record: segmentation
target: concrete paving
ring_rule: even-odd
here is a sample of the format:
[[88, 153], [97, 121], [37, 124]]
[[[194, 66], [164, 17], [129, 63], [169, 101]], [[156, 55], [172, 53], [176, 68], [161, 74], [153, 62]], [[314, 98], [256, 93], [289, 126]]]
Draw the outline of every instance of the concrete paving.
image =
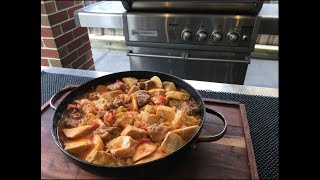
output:
[[[261, 87], [278, 88], [278, 65], [279, 67], [278, 61], [273, 60], [269, 60], [251, 59], [251, 62], [248, 67], [244, 85]], [[130, 70], [130, 64], [128, 56], [126, 56], [126, 51], [122, 51], [105, 49], [101, 49], [93, 48], [92, 51], [95, 64], [96, 71], [115, 72], [126, 71]]]

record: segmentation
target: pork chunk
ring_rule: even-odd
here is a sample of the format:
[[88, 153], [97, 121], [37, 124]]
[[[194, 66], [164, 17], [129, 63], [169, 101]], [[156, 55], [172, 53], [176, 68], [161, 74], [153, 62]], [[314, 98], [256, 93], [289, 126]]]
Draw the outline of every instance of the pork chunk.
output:
[[170, 131], [170, 127], [160, 124], [154, 124], [150, 126], [147, 129], [147, 131], [152, 140], [156, 142], [162, 141], [165, 137], [168, 132]]
[[139, 90], [141, 91], [137, 91], [131, 95], [134, 97], [132, 98], [136, 99], [138, 107], [141, 107], [149, 103], [150, 101], [150, 96], [148, 91], [143, 91]]

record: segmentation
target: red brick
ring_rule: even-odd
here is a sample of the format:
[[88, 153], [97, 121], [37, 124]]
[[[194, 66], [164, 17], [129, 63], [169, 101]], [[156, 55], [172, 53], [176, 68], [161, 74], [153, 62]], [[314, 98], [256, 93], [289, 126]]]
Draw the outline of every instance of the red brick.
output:
[[49, 66], [48, 60], [46, 59], [42, 59], [41, 57], [41, 66]]
[[83, 1], [81, 0], [77, 0], [79, 1], [75, 1], [76, 6], [78, 4], [82, 4], [83, 6]]
[[59, 58], [59, 55], [57, 50], [43, 49], [41, 49], [41, 57], [57, 58]]
[[60, 25], [56, 25], [56, 26], [51, 27], [52, 33], [54, 37], [56, 37], [60, 35], [61, 33], [62, 35], [62, 31]]
[[73, 34], [75, 38], [79, 37], [83, 34], [87, 33], [88, 31], [86, 27], [78, 27], [80, 28], [75, 28], [77, 29], [73, 30]]
[[55, 25], [56, 24], [64, 21], [68, 19], [68, 15], [67, 10], [59, 12], [49, 15], [48, 14], [48, 18], [51, 26]]
[[80, 57], [79, 57], [76, 61], [72, 63], [72, 67], [74, 68], [78, 68], [86, 62], [86, 60], [87, 60], [85, 55], [84, 55]]
[[67, 1], [63, 1], [59, 0], [60, 1], [55, 1], [56, 5], [58, 10], [64, 9], [69, 7], [74, 6], [74, 1], [73, 0], [69, 1], [71, 0]]
[[79, 68], [81, 69], [88, 70], [92, 65], [93, 67], [93, 69], [94, 71], [94, 67], [93, 64], [94, 66], [94, 63], [93, 58], [90, 58], [84, 65]]
[[87, 35], [83, 35], [81, 38], [83, 44], [87, 43], [88, 41], [89, 43], [89, 36]]
[[66, 44], [73, 40], [73, 37], [72, 32], [70, 32], [65, 34], [64, 34], [61, 36], [57, 38], [56, 39], [56, 45], [58, 48], [61, 47], [61, 46]]
[[87, 42], [86, 44], [81, 47], [76, 51], [78, 51], [78, 55], [81, 56], [82, 55], [91, 49], [91, 47], [90, 42]]
[[47, 16], [41, 16], [41, 26], [50, 26], [50, 24]]
[[87, 70], [90, 70], [95, 71], [95, 66], [93, 65], [92, 67]]
[[49, 63], [51, 67], [62, 67], [61, 62], [60, 60], [49, 59]]
[[75, 60], [76, 60], [78, 56], [77, 57], [77, 52], [76, 51], [68, 55], [64, 58], [61, 59], [62, 66], [65, 67], [67, 66]]
[[83, 45], [82, 40], [83, 39], [79, 38], [78, 39], [74, 41], [67, 45], [68, 52], [71, 52], [76, 49]]
[[73, 18], [74, 16], [74, 11], [79, 9], [84, 7], [83, 6], [82, 4], [80, 5], [79, 5], [69, 9], [68, 12], [69, 18]]
[[53, 37], [52, 31], [51, 28], [45, 28], [41, 27], [41, 37]]
[[44, 37], [43, 41], [44, 45], [49, 48], [56, 48], [56, 44], [54, 40], [55, 39], [45, 39]]
[[46, 14], [46, 10], [44, 4], [41, 3], [41, 14]]
[[60, 59], [64, 57], [68, 54], [67, 48], [68, 47], [64, 46], [60, 48], [59, 47], [58, 51]]
[[56, 12], [57, 10], [53, 1], [48, 1], [50, 2], [46, 2], [44, 3], [45, 9], [47, 14], [50, 14]]
[[63, 32], [66, 32], [77, 27], [76, 26], [74, 19], [72, 19], [70, 20], [65, 22], [61, 24], [61, 25]]
[[90, 59], [92, 56], [92, 51], [91, 50], [87, 52], [86, 55], [86, 59]]

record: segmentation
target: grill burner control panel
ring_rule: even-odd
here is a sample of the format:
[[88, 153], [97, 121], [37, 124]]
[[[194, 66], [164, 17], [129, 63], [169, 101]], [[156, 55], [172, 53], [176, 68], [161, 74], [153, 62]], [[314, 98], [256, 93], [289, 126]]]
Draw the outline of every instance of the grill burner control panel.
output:
[[209, 46], [225, 46], [248, 47], [253, 46], [256, 40], [257, 31], [260, 21], [259, 17], [246, 15], [224, 15], [202, 14], [162, 13], [144, 13], [132, 12], [127, 14], [126, 18], [128, 31], [127, 40], [134, 42], [147, 42], [181, 44], [206, 45]]
[[[235, 32], [231, 32], [227, 34], [227, 41], [231, 43], [233, 43], [237, 42], [240, 38], [240, 37], [239, 33]], [[191, 41], [193, 37], [192, 32], [188, 30], [184, 30], [181, 35], [181, 39], [185, 41]], [[204, 31], [198, 31], [196, 35], [196, 37], [197, 41], [202, 42], [206, 41], [208, 37], [207, 33]], [[216, 32], [218, 31], [214, 32], [213, 32], [211, 36], [212, 40], [212, 42], [218, 42], [222, 40], [223, 38], [223, 36], [221, 32]], [[243, 35], [244, 38], [241, 40], [248, 41], [248, 37], [247, 35]]]

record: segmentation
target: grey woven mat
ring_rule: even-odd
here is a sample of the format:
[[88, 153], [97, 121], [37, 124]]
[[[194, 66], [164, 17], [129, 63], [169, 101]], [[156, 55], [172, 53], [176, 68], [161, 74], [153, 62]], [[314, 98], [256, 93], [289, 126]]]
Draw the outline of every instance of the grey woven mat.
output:
[[[260, 179], [279, 179], [279, 120], [278, 116], [279, 114], [278, 109], [279, 107], [278, 98], [273, 97], [269, 97], [237, 94], [207, 91], [203, 91], [199, 90], [200, 94], [205, 98], [210, 98], [240, 102], [245, 104], [251, 133], [252, 140]], [[50, 73], [41, 72], [41, 86], [42, 98], [41, 100], [42, 104], [49, 100], [51, 96], [60, 90], [68, 84], [82, 84], [92, 79], [92, 78]]]

